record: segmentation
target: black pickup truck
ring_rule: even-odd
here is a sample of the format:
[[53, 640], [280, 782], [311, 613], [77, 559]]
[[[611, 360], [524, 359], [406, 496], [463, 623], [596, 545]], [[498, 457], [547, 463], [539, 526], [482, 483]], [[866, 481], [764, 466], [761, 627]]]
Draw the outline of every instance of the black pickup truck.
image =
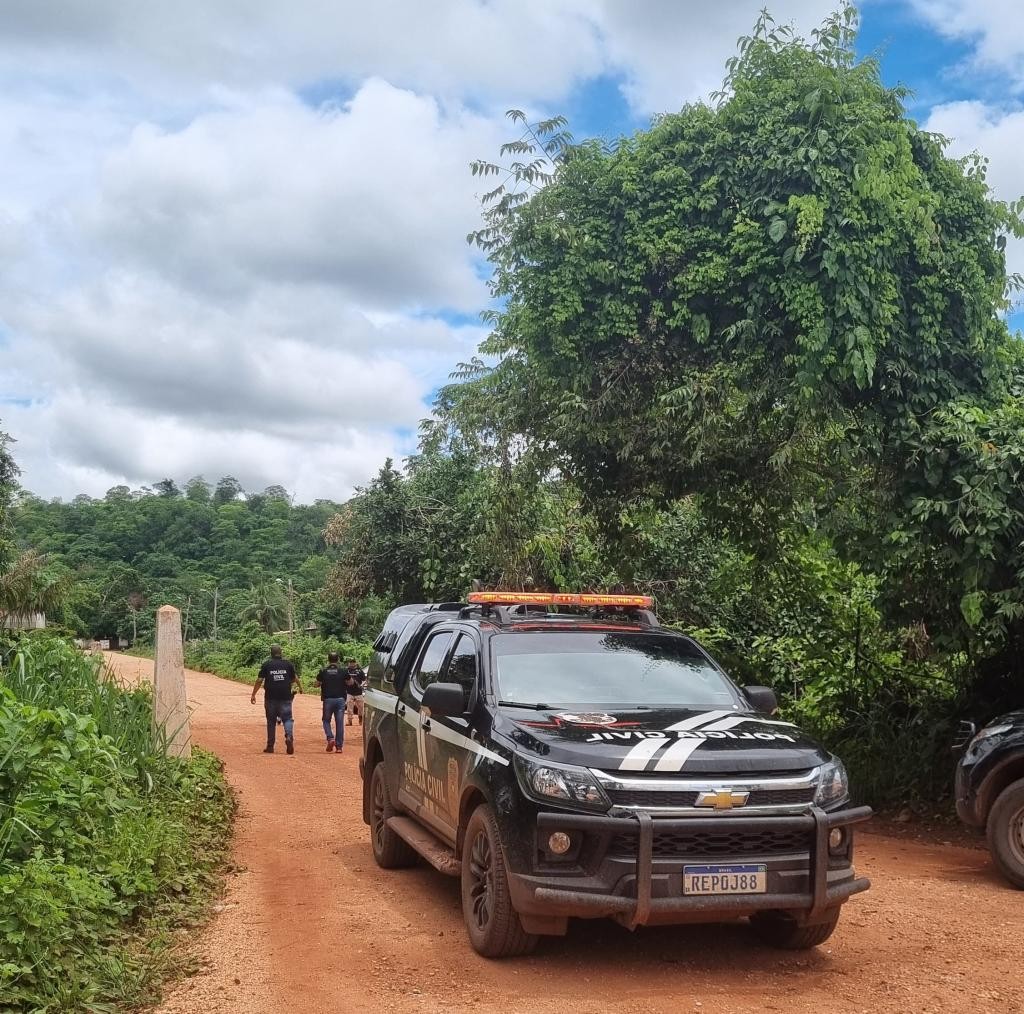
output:
[[1024, 890], [1024, 711], [1016, 711], [1001, 716], [977, 732], [972, 723], [966, 723], [963, 735], [957, 748], [963, 751], [956, 772], [956, 806], [959, 817], [966, 825], [985, 830], [990, 850], [998, 868], [1010, 883]]
[[404, 606], [394, 611], [377, 639], [364, 699], [363, 810], [377, 864], [387, 869], [409, 865], [420, 855], [442, 872], [461, 878], [462, 907], [470, 941], [478, 952], [491, 958], [527, 953], [540, 935], [564, 935], [569, 917], [616, 919], [625, 926], [747, 918], [764, 941], [786, 948], [811, 948], [831, 936], [844, 901], [870, 885], [852, 869], [853, 826], [870, 818], [868, 807], [851, 807], [843, 764], [790, 723], [774, 718], [775, 694], [763, 687], [738, 688], [695, 640], [659, 625], [644, 598], [631, 596], [474, 593], [469, 602]]

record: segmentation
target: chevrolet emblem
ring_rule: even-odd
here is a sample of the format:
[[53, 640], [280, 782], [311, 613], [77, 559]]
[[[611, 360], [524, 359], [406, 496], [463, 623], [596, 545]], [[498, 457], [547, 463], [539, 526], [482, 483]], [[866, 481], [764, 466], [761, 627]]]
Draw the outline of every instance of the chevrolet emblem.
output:
[[745, 806], [750, 796], [749, 791], [743, 791], [724, 788], [711, 791], [703, 791], [697, 794], [696, 807], [707, 807], [722, 810]]

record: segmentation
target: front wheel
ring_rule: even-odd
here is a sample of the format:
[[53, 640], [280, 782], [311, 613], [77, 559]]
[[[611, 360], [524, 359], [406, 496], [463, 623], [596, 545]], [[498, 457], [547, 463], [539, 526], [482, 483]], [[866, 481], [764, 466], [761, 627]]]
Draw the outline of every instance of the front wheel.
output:
[[839, 919], [840, 909], [837, 907], [826, 914], [825, 922], [808, 925], [801, 925], [790, 915], [780, 912], [768, 912], [758, 913], [750, 917], [750, 925], [759, 938], [766, 943], [777, 948], [791, 950], [801, 950], [813, 948], [823, 943], [833, 934]]
[[396, 814], [391, 804], [383, 761], [372, 768], [370, 788], [371, 816], [371, 842], [374, 858], [378, 865], [386, 870], [414, 865], [417, 855], [409, 845], [389, 827], [387, 821]]
[[537, 944], [537, 936], [526, 932], [512, 904], [503, 849], [493, 812], [487, 804], [480, 804], [470, 818], [464, 840], [461, 873], [461, 894], [464, 919], [472, 946], [481, 955], [492, 958], [502, 958], [530, 953]]
[[986, 828], [987, 837], [991, 853], [999, 870], [1008, 881], [1017, 888], [1024, 889], [1024, 778], [1011, 784], [998, 796], [989, 813]]

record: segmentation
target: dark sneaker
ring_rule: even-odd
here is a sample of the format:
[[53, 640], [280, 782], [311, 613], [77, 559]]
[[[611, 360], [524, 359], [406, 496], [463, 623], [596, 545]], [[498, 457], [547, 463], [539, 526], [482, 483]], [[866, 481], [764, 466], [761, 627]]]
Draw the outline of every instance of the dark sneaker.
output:
[[273, 746], [266, 746], [263, 751], [266, 754], [273, 754], [275, 751]]
[[334, 751], [335, 747], [335, 740], [331, 739], [327, 741], [326, 752], [330, 753]]
[[286, 737], [286, 751], [288, 755], [294, 754], [294, 742], [292, 737]]

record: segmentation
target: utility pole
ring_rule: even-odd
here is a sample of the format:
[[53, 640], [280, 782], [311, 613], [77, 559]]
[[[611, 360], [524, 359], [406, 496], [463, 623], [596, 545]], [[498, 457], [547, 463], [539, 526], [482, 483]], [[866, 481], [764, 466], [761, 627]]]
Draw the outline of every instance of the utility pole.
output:
[[294, 621], [294, 595], [292, 579], [289, 577], [287, 584], [288, 596], [289, 628], [289, 632], [294, 635], [295, 630]]
[[217, 619], [218, 601], [219, 585], [215, 585], [213, 592], [213, 640], [217, 642]]

